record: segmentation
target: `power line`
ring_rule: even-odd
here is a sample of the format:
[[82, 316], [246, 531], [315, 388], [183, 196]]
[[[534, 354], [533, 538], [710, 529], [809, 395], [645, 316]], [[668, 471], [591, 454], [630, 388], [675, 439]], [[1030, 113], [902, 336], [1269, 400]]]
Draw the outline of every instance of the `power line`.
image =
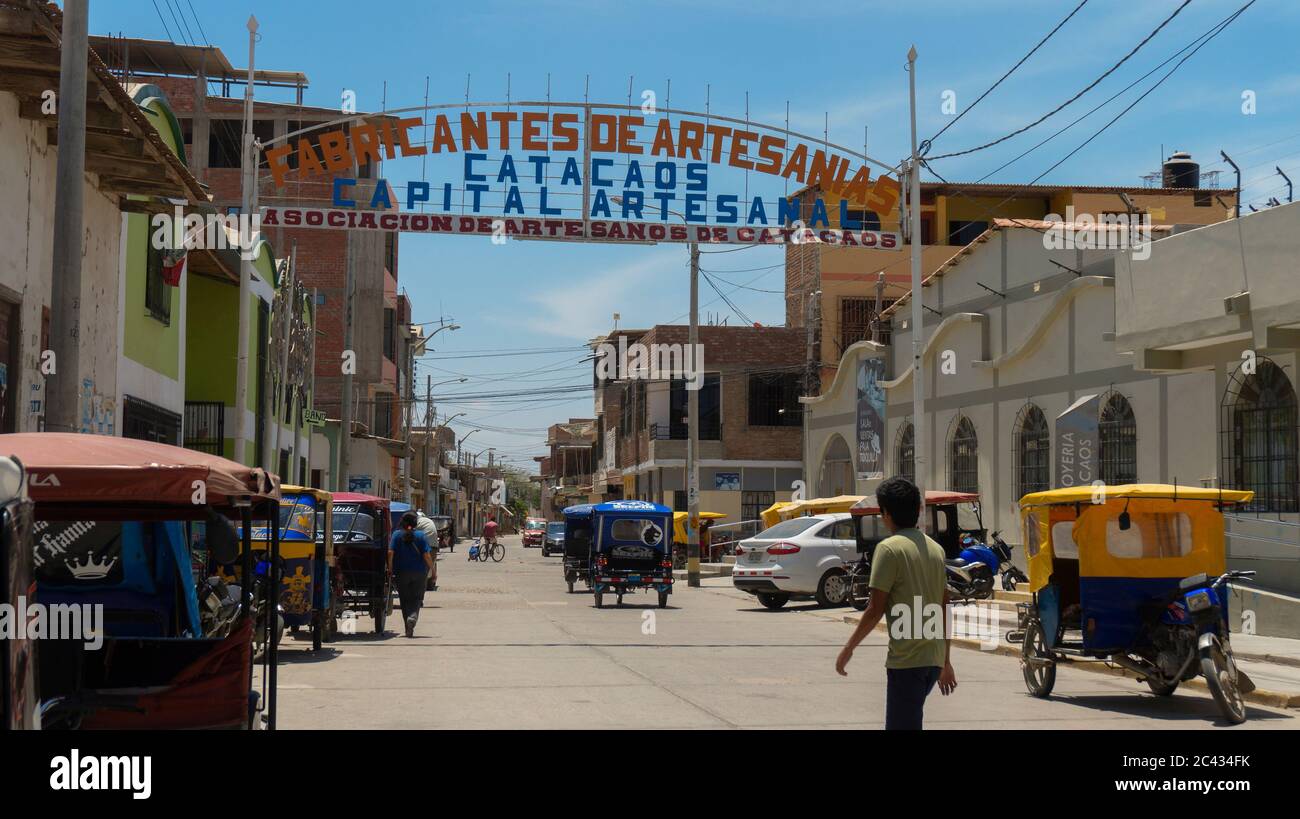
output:
[[174, 42], [175, 40], [157, 4], [157, 0], [151, 0], [159, 19], [162, 24], [167, 35], [168, 40]]
[[967, 155], [1000, 144], [1034, 127], [1057, 113], [1081, 97], [1101, 82], [1126, 62], [1140, 50], [1152, 39], [1192, 1], [1184, 0], [1181, 5], [1120, 60], [1076, 94], [1038, 119], [1004, 136], [992, 141], [966, 150], [953, 152], [929, 158], [931, 161]]
[[975, 185], [983, 182], [1056, 138], [1133, 88], [1209, 36], [1225, 21], [1221, 20], [1128, 85], [1082, 115], [1033, 146], [976, 180]]
[[204, 43], [210, 47], [211, 43], [202, 26], [201, 21], [195, 11], [191, 0], [186, 0], [188, 6], [189, 6], [191, 14], [203, 38]]
[[172, 4], [172, 0], [163, 0], [178, 27], [178, 31], [186, 44], [193, 45], [192, 38], [192, 34], [189, 30], [186, 24], [182, 29], [183, 21], [177, 15], [175, 9]]
[[932, 137], [923, 141], [919, 147], [920, 153], [924, 154], [935, 140], [958, 122], [1025, 62], [1043, 45], [1087, 4], [1088, 0], [1083, 0], [1079, 4], [1009, 70], [977, 98], [973, 103], [958, 114], [956, 118], [951, 121]]

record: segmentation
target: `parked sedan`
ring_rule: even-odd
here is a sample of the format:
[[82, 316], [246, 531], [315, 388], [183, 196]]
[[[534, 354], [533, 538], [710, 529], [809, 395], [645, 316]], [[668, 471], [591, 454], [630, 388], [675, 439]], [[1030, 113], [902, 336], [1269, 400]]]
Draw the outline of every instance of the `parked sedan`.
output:
[[548, 557], [553, 553], [564, 554], [565, 526], [564, 521], [547, 523], [544, 537], [542, 543], [542, 557]]
[[756, 596], [761, 604], [770, 609], [779, 609], [792, 599], [814, 598], [822, 607], [844, 605], [847, 601], [846, 568], [858, 559], [852, 516], [846, 512], [793, 518], [779, 523], [738, 544], [736, 561], [732, 576], [734, 587]]
[[543, 542], [545, 534], [545, 522], [540, 520], [529, 520], [525, 525], [522, 535], [523, 546], [541, 546]]

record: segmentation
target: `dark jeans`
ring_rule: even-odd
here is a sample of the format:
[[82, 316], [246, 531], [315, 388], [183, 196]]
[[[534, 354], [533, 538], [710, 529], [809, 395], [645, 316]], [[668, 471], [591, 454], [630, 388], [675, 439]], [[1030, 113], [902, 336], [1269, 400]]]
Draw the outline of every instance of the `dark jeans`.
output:
[[426, 584], [426, 571], [408, 571], [396, 572], [396, 579], [403, 619], [414, 616], [417, 620], [422, 605]]
[[937, 667], [920, 667], [904, 669], [887, 669], [887, 696], [885, 730], [922, 730], [923, 712], [925, 700], [940, 676], [941, 669]]

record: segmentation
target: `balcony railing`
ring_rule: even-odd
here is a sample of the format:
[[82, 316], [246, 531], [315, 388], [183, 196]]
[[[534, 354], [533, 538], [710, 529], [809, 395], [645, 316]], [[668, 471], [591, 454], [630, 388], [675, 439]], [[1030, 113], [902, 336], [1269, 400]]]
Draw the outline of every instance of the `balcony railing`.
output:
[[[670, 424], [650, 423], [649, 428], [649, 440], [686, 440], [688, 436], [688, 427], [685, 423], [677, 424]], [[705, 424], [700, 431], [700, 440], [708, 440], [715, 441], [720, 440], [720, 429], [718, 424]]]

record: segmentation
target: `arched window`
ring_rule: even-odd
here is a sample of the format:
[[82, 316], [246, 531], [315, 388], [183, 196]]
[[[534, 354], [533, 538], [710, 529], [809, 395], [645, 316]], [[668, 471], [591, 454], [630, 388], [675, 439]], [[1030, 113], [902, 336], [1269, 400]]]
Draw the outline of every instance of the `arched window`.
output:
[[895, 471], [898, 476], [906, 478], [910, 481], [915, 482], [915, 455], [914, 428], [911, 423], [906, 423], [900, 428], [896, 450], [896, 460]]
[[1051, 480], [1050, 467], [1050, 434], [1047, 421], [1041, 409], [1030, 402], [1021, 409], [1013, 428], [1016, 487], [1016, 497], [1049, 489]]
[[978, 439], [972, 422], [966, 416], [958, 416], [953, 426], [949, 441], [949, 487], [952, 491], [965, 492], [978, 492]]
[[1106, 485], [1119, 485], [1137, 482], [1136, 459], [1137, 448], [1135, 415], [1129, 401], [1120, 393], [1111, 393], [1102, 404], [1098, 429], [1100, 470], [1100, 478]]
[[1223, 427], [1228, 436], [1225, 449], [1224, 482], [1226, 488], [1253, 490], [1256, 496], [1248, 508], [1254, 511], [1279, 512], [1300, 512], [1300, 476], [1297, 469], [1297, 397], [1292, 384], [1280, 367], [1270, 360], [1257, 357], [1254, 373], [1246, 374], [1240, 368], [1232, 377], [1225, 395]]

